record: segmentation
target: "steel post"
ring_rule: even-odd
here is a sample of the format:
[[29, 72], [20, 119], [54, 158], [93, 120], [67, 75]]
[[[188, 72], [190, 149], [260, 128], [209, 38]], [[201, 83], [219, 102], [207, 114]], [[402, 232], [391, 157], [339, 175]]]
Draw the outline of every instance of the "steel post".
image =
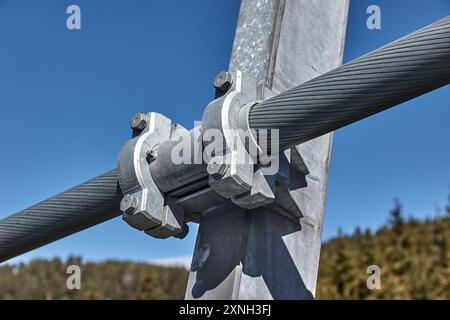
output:
[[[324, 206], [332, 136], [328, 134], [296, 147], [292, 152], [298, 152], [303, 159], [308, 171], [303, 184], [293, 188], [291, 195], [303, 214], [299, 224], [274, 213], [268, 208], [246, 210], [238, 208], [209, 213], [202, 218], [197, 238], [186, 294], [186, 299], [310, 299], [314, 297], [318, 270]], [[342, 62], [348, 7], [348, 0], [243, 0], [241, 6], [229, 71], [240, 70], [254, 77], [261, 85], [261, 94], [268, 98], [322, 74], [339, 66]], [[291, 168], [301, 171], [299, 164], [291, 161]]]

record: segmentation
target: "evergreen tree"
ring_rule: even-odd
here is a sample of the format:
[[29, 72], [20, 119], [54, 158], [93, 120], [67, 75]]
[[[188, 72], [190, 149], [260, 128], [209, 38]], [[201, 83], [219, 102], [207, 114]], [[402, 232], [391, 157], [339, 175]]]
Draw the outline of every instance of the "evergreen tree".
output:
[[394, 208], [390, 210], [389, 214], [390, 216], [389, 223], [390, 225], [397, 234], [401, 233], [404, 222], [403, 216], [402, 213], [402, 205], [398, 199], [394, 199]]

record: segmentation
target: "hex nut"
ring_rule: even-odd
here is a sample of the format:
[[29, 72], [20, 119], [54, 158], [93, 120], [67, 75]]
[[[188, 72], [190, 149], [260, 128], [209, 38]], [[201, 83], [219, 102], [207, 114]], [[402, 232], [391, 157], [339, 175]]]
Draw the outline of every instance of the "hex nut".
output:
[[231, 73], [225, 71], [221, 71], [215, 78], [214, 83], [214, 87], [218, 90], [225, 92], [232, 86], [233, 82], [233, 77]]
[[147, 125], [147, 118], [145, 114], [141, 113], [137, 113], [132, 117], [131, 122], [131, 127], [133, 130], [140, 131], [144, 130]]
[[182, 239], [186, 237], [188, 235], [189, 231], [189, 226], [185, 223], [184, 222], [183, 228], [181, 232], [173, 236], [176, 238], [181, 239]]
[[152, 150], [147, 151], [146, 156], [146, 160], [149, 165], [157, 156], [157, 148], [155, 147], [151, 149]]
[[214, 158], [208, 163], [207, 170], [209, 174], [215, 178], [221, 178], [225, 175], [228, 168], [228, 166], [224, 161], [222, 158]]
[[131, 215], [136, 212], [137, 209], [139, 204], [139, 199], [136, 197], [131, 195], [127, 195], [121, 200], [120, 205], [120, 209], [121, 211], [130, 215]]

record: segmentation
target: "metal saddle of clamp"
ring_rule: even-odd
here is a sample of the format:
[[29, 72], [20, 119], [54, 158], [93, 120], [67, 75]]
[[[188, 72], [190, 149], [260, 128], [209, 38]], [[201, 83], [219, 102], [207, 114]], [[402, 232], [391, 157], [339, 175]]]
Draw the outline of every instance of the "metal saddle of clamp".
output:
[[180, 129], [180, 125], [172, 125], [171, 120], [160, 114], [152, 112], [147, 114], [138, 113], [133, 117], [131, 125], [134, 131], [135, 137], [124, 144], [119, 155], [118, 166], [118, 174], [119, 184], [124, 195], [120, 205], [121, 211], [124, 212], [123, 218], [129, 225], [150, 235], [157, 238], [167, 238], [173, 236], [181, 238], [187, 234], [188, 228], [184, 221], [184, 214], [182, 209], [177, 206], [159, 190], [153, 179], [149, 169], [149, 163], [157, 157], [158, 148], [161, 143], [174, 137]]
[[[221, 130], [225, 146], [222, 154], [211, 158], [208, 162], [209, 184], [213, 190], [239, 207], [247, 209], [254, 209], [263, 206], [293, 221], [297, 221], [302, 215], [299, 204], [295, 202], [292, 193], [300, 188], [304, 187], [304, 177], [309, 173], [297, 148], [280, 152], [272, 150], [274, 156], [267, 155], [268, 146], [260, 146], [256, 140], [256, 133], [249, 128], [248, 115], [250, 108], [262, 99], [262, 90], [258, 91], [258, 86], [255, 80], [238, 70], [234, 73], [227, 73], [227, 80], [231, 83], [222, 96], [210, 103], [205, 110], [202, 119], [203, 141], [205, 148], [210, 142], [206, 133], [210, 129]], [[268, 157], [270, 163], [260, 164], [261, 157]], [[278, 140], [276, 135], [272, 140]]]
[[220, 154], [208, 160], [209, 184], [213, 190], [223, 197], [231, 200], [234, 204], [247, 209], [251, 209], [271, 203], [276, 199], [274, 194], [275, 180], [271, 177], [262, 174], [262, 168], [258, 168], [256, 156], [248, 153], [249, 146], [254, 146], [253, 150], [258, 150], [259, 146], [255, 141], [248, 125], [247, 113], [251, 106], [255, 104], [258, 99], [257, 94], [257, 85], [255, 81], [238, 70], [234, 75], [229, 74], [233, 79], [232, 85], [223, 96], [211, 102], [204, 111], [202, 125], [205, 147], [209, 144], [207, 132], [212, 129], [221, 131], [223, 136], [224, 148]]

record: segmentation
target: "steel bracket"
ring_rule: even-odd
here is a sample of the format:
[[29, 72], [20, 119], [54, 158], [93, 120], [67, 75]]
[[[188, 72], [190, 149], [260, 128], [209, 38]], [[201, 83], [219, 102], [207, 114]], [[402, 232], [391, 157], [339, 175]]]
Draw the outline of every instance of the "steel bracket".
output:
[[170, 139], [180, 130], [180, 126], [171, 124], [171, 120], [160, 114], [152, 112], [144, 116], [142, 120], [146, 125], [142, 131], [135, 132], [136, 136], [125, 143], [120, 152], [118, 163], [118, 174], [120, 187], [125, 196], [121, 203], [121, 208], [124, 213], [123, 218], [129, 225], [154, 237], [165, 238], [172, 236], [181, 237], [185, 235], [187, 226], [184, 222], [184, 211], [160, 191], [153, 179], [149, 169], [149, 162], [157, 156], [158, 147], [161, 143]]
[[258, 87], [256, 81], [240, 71], [236, 71], [232, 76], [233, 82], [231, 86], [223, 96], [211, 102], [204, 111], [202, 121], [203, 141], [205, 148], [210, 144], [208, 130], [221, 131], [223, 138], [224, 146], [212, 159], [207, 159], [209, 178], [209, 184], [214, 191], [223, 197], [231, 200], [234, 204], [247, 209], [251, 209], [272, 203], [275, 199], [274, 189], [275, 185], [274, 178], [263, 174], [263, 168], [258, 165], [258, 152], [249, 152], [250, 149], [256, 151], [260, 148], [248, 124], [248, 111], [258, 100]]

